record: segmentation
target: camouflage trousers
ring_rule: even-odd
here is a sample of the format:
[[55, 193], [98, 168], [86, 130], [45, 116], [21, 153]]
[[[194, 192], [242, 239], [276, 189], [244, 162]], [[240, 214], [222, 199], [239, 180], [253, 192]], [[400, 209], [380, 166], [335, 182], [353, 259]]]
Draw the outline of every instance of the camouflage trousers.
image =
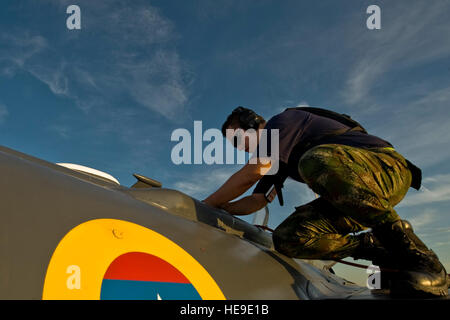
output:
[[301, 176], [307, 184], [319, 197], [315, 200], [302, 206], [296, 207], [296, 211], [278, 226], [273, 234], [273, 239], [276, 250], [290, 257], [309, 259], [341, 259], [352, 255], [359, 242], [358, 237], [351, 234], [383, 224], [396, 221], [400, 219], [393, 207], [403, 199], [411, 184], [412, 177], [404, 158], [392, 148], [371, 148], [367, 149], [335, 144], [318, 145], [307, 151], [300, 159], [298, 169]]

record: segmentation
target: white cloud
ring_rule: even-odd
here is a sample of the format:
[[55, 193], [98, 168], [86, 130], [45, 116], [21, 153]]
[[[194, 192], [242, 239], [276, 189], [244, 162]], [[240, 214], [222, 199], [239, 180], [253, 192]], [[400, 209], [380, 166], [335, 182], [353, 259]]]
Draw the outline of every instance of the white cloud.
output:
[[379, 135], [394, 144], [398, 151], [405, 155], [411, 161], [423, 169], [440, 163], [443, 164], [450, 158], [450, 148], [447, 147], [450, 143], [450, 136], [447, 129], [450, 128], [450, 117], [447, 116], [450, 99], [450, 85], [438, 88], [431, 89], [428, 85], [422, 85], [418, 90], [404, 94], [417, 95], [416, 100], [404, 103], [408, 106], [402, 107], [398, 107], [388, 103], [379, 113], [385, 113], [384, 122], [378, 126], [376, 132], [372, 131], [372, 134]]
[[307, 107], [311, 106], [307, 103], [309, 102], [303, 101], [302, 101], [295, 106], [296, 108], [299, 107]]
[[[123, 77], [129, 80], [123, 83], [125, 87], [135, 100], [135, 101], [148, 108], [156, 111], [162, 114], [168, 118], [176, 118], [188, 99], [187, 92], [182, 80], [183, 74], [183, 69], [182, 64], [178, 56], [175, 52], [157, 51], [150, 59], [141, 63], [132, 65], [122, 63], [119, 68]], [[160, 82], [155, 82], [155, 78], [164, 80]]]
[[446, 14], [450, 8], [449, 3], [442, 1], [430, 6], [426, 3], [415, 3], [406, 9], [401, 5], [392, 5], [383, 17], [384, 24], [381, 30], [376, 32], [365, 31], [351, 41], [357, 45], [353, 48], [360, 58], [354, 62], [354, 67], [350, 70], [345, 89], [343, 93], [345, 101], [353, 105], [360, 103], [367, 105], [367, 100], [371, 99], [370, 95], [373, 88], [377, 86], [379, 82], [383, 82], [383, 75], [392, 71], [396, 72], [406, 67], [416, 67], [424, 63], [450, 56], [450, 39], [446, 36], [450, 31], [450, 25], [436, 22], [447, 21]]
[[27, 31], [21, 31], [14, 34], [12, 33], [3, 31], [0, 35], [0, 72], [2, 75], [11, 76], [18, 70], [16, 69], [24, 68], [25, 63], [31, 58], [37, 54], [45, 50], [48, 46], [46, 39], [39, 35], [32, 35]]
[[177, 182], [174, 184], [174, 188], [191, 196], [197, 198], [201, 200], [211, 194], [215, 191], [230, 177], [238, 170], [237, 167], [227, 167], [223, 168], [215, 169], [210, 169], [206, 168], [200, 173], [195, 174], [192, 178]]
[[[296, 104], [294, 102], [290, 101], [286, 101], [286, 106], [283, 106], [278, 108], [274, 110], [271, 110], [272, 114], [275, 110], [276, 113], [280, 113], [286, 110], [286, 108], [290, 108], [305, 107], [310, 107], [310, 106], [307, 101], [302, 101]], [[294, 105], [294, 107], [291, 106]], [[270, 118], [269, 116], [268, 118]]]
[[[73, 100], [78, 107], [87, 112], [96, 107], [113, 109], [119, 107], [116, 103], [123, 96], [131, 97], [135, 103], [172, 120], [177, 120], [182, 115], [189, 96], [188, 87], [192, 77], [185, 62], [180, 59], [175, 47], [177, 36], [173, 23], [156, 8], [142, 1], [137, 1], [125, 7], [118, 1], [99, 2], [87, 1], [79, 1], [82, 14], [82, 31], [68, 32], [63, 27], [58, 35], [56, 31], [51, 42], [40, 35], [34, 34], [30, 31], [4, 30], [0, 33], [0, 70], [3, 75], [12, 75], [19, 69], [28, 72], [49, 87], [54, 94]], [[62, 7], [69, 2], [48, 1]], [[88, 39], [95, 35], [95, 43]]]
[[418, 215], [408, 219], [408, 220], [412, 225], [415, 231], [419, 230], [428, 225], [435, 222], [437, 220], [435, 219], [437, 212], [437, 210], [433, 209], [426, 209]]
[[69, 79], [64, 70], [62, 65], [58, 66], [54, 68], [42, 66], [42, 65], [35, 64], [29, 66], [26, 70], [39, 80], [46, 84], [49, 88], [55, 95], [70, 96], [69, 87]]
[[450, 201], [450, 174], [441, 174], [437, 175], [423, 179], [422, 188], [418, 191], [414, 191], [414, 193], [410, 193], [406, 196], [404, 200], [399, 203], [398, 207], [402, 207], [415, 206], [419, 205], [439, 202]]

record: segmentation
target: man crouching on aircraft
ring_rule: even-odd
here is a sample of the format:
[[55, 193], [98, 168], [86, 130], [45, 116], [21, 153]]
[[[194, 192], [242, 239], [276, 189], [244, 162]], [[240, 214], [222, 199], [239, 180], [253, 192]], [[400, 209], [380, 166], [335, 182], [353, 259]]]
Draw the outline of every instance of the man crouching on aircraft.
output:
[[[273, 234], [275, 250], [294, 258], [334, 260], [348, 257], [370, 260], [381, 268], [382, 278], [387, 277], [391, 295], [402, 296], [444, 296], [448, 294], [447, 275], [445, 269], [434, 252], [419, 239], [408, 222], [401, 219], [393, 207], [403, 199], [410, 187], [420, 189], [422, 171], [397, 152], [389, 142], [367, 133], [361, 125], [346, 115], [319, 108], [290, 108], [266, 121], [250, 109], [237, 107], [223, 124], [222, 133], [237, 148], [251, 153], [261, 161], [247, 164], [232, 176], [215, 192], [203, 201], [207, 204], [222, 209], [232, 214], [243, 215], [255, 212], [271, 202], [276, 193], [282, 205], [281, 187], [287, 177], [306, 184], [320, 197], [309, 203], [296, 207], [296, 211], [277, 227]], [[261, 174], [271, 166], [257, 157], [263, 148], [270, 156], [271, 144], [270, 133], [272, 129], [279, 129], [278, 170], [276, 174]], [[252, 148], [248, 135], [227, 136], [227, 129], [256, 130], [257, 146]], [[245, 192], [258, 181], [258, 184], [251, 195], [230, 203]], [[260, 139], [263, 128], [267, 134], [266, 139]], [[357, 233], [370, 228], [370, 232]]]

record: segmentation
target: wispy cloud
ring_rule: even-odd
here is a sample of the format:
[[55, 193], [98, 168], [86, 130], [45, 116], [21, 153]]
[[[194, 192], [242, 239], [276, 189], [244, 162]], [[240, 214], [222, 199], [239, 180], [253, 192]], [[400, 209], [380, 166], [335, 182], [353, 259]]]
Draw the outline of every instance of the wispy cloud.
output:
[[399, 203], [398, 207], [402, 207], [415, 206], [419, 205], [439, 202], [450, 201], [450, 174], [441, 174], [437, 175], [423, 179], [423, 183], [421, 189], [417, 191], [412, 194], [408, 194], [403, 201]]
[[295, 108], [300, 107], [307, 107], [311, 106], [306, 101], [302, 101], [296, 104], [291, 101], [286, 101], [287, 105], [285, 106], [283, 106], [275, 110], [273, 110], [272, 109], [272, 114], [275, 111], [278, 113], [284, 112], [283, 111], [287, 108], [291, 108], [293, 104], [294, 109]]
[[217, 190], [229, 177], [237, 171], [236, 167], [224, 167], [226, 168], [212, 169], [205, 168], [202, 172], [196, 174], [190, 178], [174, 183], [174, 188], [196, 198], [200, 199], [205, 198], [210, 194]]
[[26, 70], [32, 74], [36, 78], [46, 84], [53, 93], [57, 95], [67, 96], [70, 97], [69, 84], [69, 78], [64, 67], [63, 63], [58, 65], [46, 66], [38, 64], [32, 64], [27, 66]]
[[365, 32], [357, 35], [353, 39], [355, 55], [360, 57], [354, 62], [354, 67], [350, 70], [343, 95], [346, 102], [352, 105], [362, 103], [366, 105], [371, 96], [373, 89], [383, 82], [383, 76], [389, 72], [397, 72], [408, 67], [416, 67], [425, 63], [450, 56], [450, 39], [446, 36], [450, 31], [450, 25], [439, 22], [448, 20], [447, 13], [450, 8], [450, 4], [445, 1], [437, 1], [432, 7], [425, 2], [416, 2], [405, 10], [403, 5], [390, 4], [389, 10], [383, 10], [383, 28], [376, 32]]
[[[174, 24], [156, 8], [143, 1], [136, 1], [124, 7], [121, 1], [95, 2], [82, 0], [77, 3], [81, 7], [82, 17], [82, 31], [69, 31], [62, 27], [52, 35], [56, 38], [49, 41], [41, 35], [28, 30], [11, 30], [0, 32], [0, 63], [0, 70], [3, 75], [12, 75], [19, 69], [28, 72], [36, 78], [46, 84], [54, 94], [73, 100], [78, 107], [87, 112], [96, 107], [113, 109], [122, 107], [116, 103], [125, 97], [131, 97], [136, 104], [172, 120], [178, 119], [185, 110], [189, 95], [189, 86], [192, 76], [187, 65], [179, 56], [176, 49], [177, 35]], [[61, 1], [48, 1], [61, 8], [69, 2]], [[95, 41], [92, 41], [91, 35], [95, 35]]]
[[[379, 124], [375, 133], [381, 136], [394, 144], [398, 151], [407, 156], [413, 162], [423, 168], [446, 163], [450, 158], [450, 148], [447, 147], [450, 143], [450, 136], [447, 129], [450, 128], [450, 119], [447, 115], [450, 101], [450, 83], [445, 87], [431, 88], [431, 85], [422, 85], [419, 92], [417, 90], [407, 93], [411, 96], [416, 95], [415, 100], [404, 102], [408, 107], [398, 107], [389, 102], [380, 112], [385, 114], [383, 123]], [[400, 95], [403, 90], [399, 90]]]
[[415, 216], [408, 219], [408, 220], [412, 225], [415, 230], [416, 231], [421, 229], [428, 225], [429, 225], [435, 222], [437, 220], [435, 219], [437, 212], [437, 210], [433, 209], [426, 209], [418, 215]]
[[24, 31], [22, 30], [15, 33], [6, 32], [4, 31], [0, 33], [0, 74], [8, 76], [14, 75], [19, 68], [24, 68], [26, 62], [35, 55], [45, 50], [48, 46], [47, 41], [45, 38], [39, 35], [31, 34], [30, 31]]

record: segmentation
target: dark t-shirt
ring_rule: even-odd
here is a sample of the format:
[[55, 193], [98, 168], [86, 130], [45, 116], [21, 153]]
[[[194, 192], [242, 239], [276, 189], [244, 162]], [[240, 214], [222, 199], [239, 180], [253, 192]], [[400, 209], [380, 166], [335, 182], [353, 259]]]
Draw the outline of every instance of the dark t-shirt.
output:
[[[298, 162], [303, 154], [309, 149], [320, 144], [340, 144], [363, 148], [378, 147], [393, 147], [390, 143], [376, 136], [359, 131], [349, 131], [351, 128], [335, 120], [325, 117], [316, 115], [306, 111], [293, 109], [289, 109], [277, 115], [276, 115], [269, 120], [264, 128], [267, 130], [267, 139], [261, 139], [260, 143], [253, 157], [266, 155], [272, 156], [271, 133], [271, 129], [278, 129], [279, 137], [279, 169], [276, 176], [289, 176], [295, 180], [303, 182], [298, 172]], [[265, 193], [273, 183], [268, 183], [269, 179], [263, 177], [255, 188], [254, 193]], [[268, 151], [259, 155], [259, 149]], [[277, 160], [275, 156], [276, 152], [274, 152], [273, 160]], [[317, 140], [318, 136], [322, 137]]]

